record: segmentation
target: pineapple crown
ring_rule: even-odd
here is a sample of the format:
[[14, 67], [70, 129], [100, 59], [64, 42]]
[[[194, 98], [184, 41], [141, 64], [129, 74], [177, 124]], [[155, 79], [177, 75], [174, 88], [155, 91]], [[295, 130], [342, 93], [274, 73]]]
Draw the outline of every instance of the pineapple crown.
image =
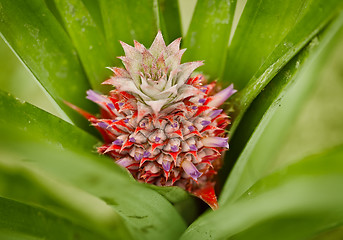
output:
[[118, 91], [127, 92], [135, 96], [139, 101], [145, 105], [144, 107], [149, 107], [156, 115], [162, 109], [174, 103], [182, 100], [190, 96], [197, 94], [200, 90], [191, 85], [185, 84], [187, 80], [196, 68], [204, 64], [202, 61], [189, 62], [181, 64], [181, 58], [186, 49], [180, 49], [180, 45], [181, 37], [175, 40], [167, 46], [160, 31], [159, 31], [150, 48], [148, 49], [141, 43], [134, 41], [134, 47], [120, 41], [125, 53], [125, 56], [120, 57], [126, 69], [114, 67], [109, 69], [113, 71], [115, 75], [103, 83], [113, 85]]

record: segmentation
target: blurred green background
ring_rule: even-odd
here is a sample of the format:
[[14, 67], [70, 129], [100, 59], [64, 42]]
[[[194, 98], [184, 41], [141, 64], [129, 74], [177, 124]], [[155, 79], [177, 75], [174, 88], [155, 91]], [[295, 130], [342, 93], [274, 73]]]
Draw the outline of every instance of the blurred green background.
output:
[[330, 62], [327, 62], [318, 82], [311, 90], [311, 94], [302, 109], [289, 133], [286, 141], [282, 148], [279, 152], [275, 163], [275, 167], [279, 167], [303, 158], [309, 155], [315, 154], [329, 148], [343, 144], [343, 38], [334, 52]]

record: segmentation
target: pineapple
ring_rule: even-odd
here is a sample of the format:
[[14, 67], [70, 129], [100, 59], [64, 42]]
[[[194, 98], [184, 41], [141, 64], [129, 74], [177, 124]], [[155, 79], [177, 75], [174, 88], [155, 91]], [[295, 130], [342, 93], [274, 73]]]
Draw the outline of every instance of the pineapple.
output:
[[135, 40], [134, 47], [122, 42], [121, 43], [126, 55], [120, 58], [126, 68], [108, 68], [113, 71], [114, 75], [103, 83], [113, 85], [114, 89], [108, 95], [102, 95], [91, 90], [87, 91], [87, 98], [101, 106], [101, 116], [98, 118], [89, 114], [74, 106], [71, 106], [88, 118], [92, 125], [98, 129], [103, 136], [104, 144], [98, 148], [98, 152], [110, 156], [116, 163], [125, 168], [139, 181], [160, 186], [178, 186], [201, 198], [213, 208], [217, 208], [217, 200], [213, 189], [214, 185], [214, 176], [221, 163], [221, 153], [229, 147], [225, 131], [226, 126], [230, 123], [229, 117], [218, 107], [222, 104], [235, 92], [232, 85], [213, 95], [215, 82], [205, 85], [206, 81], [202, 75], [190, 77], [194, 70], [204, 63], [201, 61], [189, 62], [181, 64], [181, 58], [186, 49], [180, 49], [181, 38], [177, 39], [167, 46], [160, 31], [149, 49]]

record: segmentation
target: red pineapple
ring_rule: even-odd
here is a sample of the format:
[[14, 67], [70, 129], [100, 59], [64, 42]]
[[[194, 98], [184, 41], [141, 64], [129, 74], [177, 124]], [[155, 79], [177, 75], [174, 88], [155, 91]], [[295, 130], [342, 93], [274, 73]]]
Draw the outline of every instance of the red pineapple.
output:
[[101, 106], [101, 116], [98, 118], [86, 113], [74, 106], [71, 106], [84, 115], [101, 133], [105, 143], [98, 148], [98, 152], [112, 157], [116, 163], [126, 168], [139, 181], [161, 186], [178, 186], [201, 198], [213, 208], [217, 208], [217, 200], [213, 190], [214, 182], [213, 178], [221, 164], [221, 153], [229, 147], [225, 129], [230, 122], [229, 117], [218, 107], [234, 93], [233, 84], [213, 96], [215, 82], [206, 85], [203, 76], [190, 77], [194, 70], [203, 64], [202, 61], [181, 63], [181, 57], [185, 50], [179, 50], [180, 38], [166, 46], [161, 33], [159, 32], [150, 48], [146, 49], [143, 45], [135, 41], [133, 47], [121, 42], [126, 56], [120, 58], [126, 68], [110, 68], [115, 75], [103, 83], [113, 85], [115, 89], [110, 92], [108, 96], [99, 94], [91, 90], [87, 92], [87, 98]]

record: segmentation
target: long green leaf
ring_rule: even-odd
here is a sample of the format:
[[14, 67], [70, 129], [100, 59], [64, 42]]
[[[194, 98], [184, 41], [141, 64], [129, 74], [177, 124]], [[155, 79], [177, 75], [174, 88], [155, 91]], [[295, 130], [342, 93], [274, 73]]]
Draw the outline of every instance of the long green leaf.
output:
[[38, 207], [31, 206], [11, 200], [0, 197], [0, 238], [5, 239], [32, 240], [45, 239], [58, 240], [62, 239], [71, 240], [76, 238], [81, 239], [104, 239], [104, 236], [96, 234], [57, 215]]
[[252, 1], [248, 0], [246, 4], [230, 45], [226, 61], [225, 73], [222, 80], [234, 82], [235, 86], [239, 90], [243, 88], [269, 55], [280, 42], [299, 19], [304, 15], [309, 4], [310, 0], [297, 0], [277, 2], [270, 0], [264, 0]]
[[[240, 156], [224, 187], [220, 200], [222, 204], [235, 201], [244, 192], [255, 182], [266, 174], [271, 168], [275, 160], [275, 156], [282, 145], [289, 130], [292, 126], [292, 122], [296, 117], [304, 103], [307, 99], [316, 80], [318, 80], [319, 75], [325, 68], [325, 64], [332, 55], [333, 49], [342, 38], [343, 24], [343, 13], [323, 34], [316, 44], [319, 44], [317, 50], [310, 54], [309, 59], [299, 70], [293, 80], [288, 80], [289, 83], [280, 91], [277, 98], [266, 112], [263, 117]], [[325, 76], [321, 79], [325, 82]], [[296, 63], [295, 68], [299, 67]], [[284, 84], [280, 81], [281, 86]]]
[[342, 162], [343, 154], [343, 146], [318, 155], [307, 158], [262, 179], [247, 191], [239, 200], [234, 203], [225, 205], [217, 211], [208, 214], [201, 217], [191, 225], [181, 239], [240, 239], [244, 240], [255, 239], [265, 239], [298, 240], [307, 239], [316, 235], [321, 232], [343, 224], [343, 192], [340, 190], [343, 182], [343, 166]]
[[309, 99], [305, 104], [289, 132], [278, 153], [274, 161], [274, 169], [302, 158], [307, 155], [316, 153], [331, 147], [343, 144], [343, 105], [341, 104], [343, 100], [342, 96], [343, 88], [343, 76], [341, 71], [343, 64], [343, 42], [341, 37], [340, 43], [336, 46], [332, 57], [325, 63], [325, 67], [320, 76], [321, 81], [319, 81], [317, 86], [311, 90], [311, 94]]
[[183, 43], [183, 46], [189, 49], [185, 52], [185, 56], [184, 60], [188, 61], [201, 60], [205, 60], [205, 65], [198, 69], [209, 75], [211, 80], [218, 78], [223, 70], [225, 65], [226, 51], [229, 41], [232, 23], [236, 5], [236, 0], [205, 0], [203, 1], [198, 1], [195, 9], [191, 23]]
[[110, 75], [110, 71], [106, 67], [112, 66], [112, 63], [116, 56], [112, 56], [108, 49], [101, 27], [97, 25], [86, 7], [81, 0], [55, 0], [56, 5], [62, 17], [64, 24], [79, 55], [83, 66], [93, 89], [97, 89], [100, 90], [105, 88], [101, 84]]
[[179, 10], [179, 4], [177, 0], [158, 0], [159, 5], [160, 19], [161, 23], [160, 23], [164, 37], [166, 42], [170, 42], [182, 36], [181, 31], [181, 22]]
[[96, 24], [101, 30], [104, 34], [104, 28], [102, 20], [102, 18], [99, 1], [89, 0], [82, 0], [83, 3], [86, 7]]
[[70, 40], [59, 23], [46, 6], [43, 0], [33, 0], [29, 2], [21, 0], [16, 1], [6, 0], [0, 0], [0, 30], [2, 35], [10, 46], [32, 72], [38, 80], [57, 103], [78, 126], [88, 129], [88, 123], [77, 113], [64, 104], [63, 100], [70, 101], [86, 110], [91, 111], [95, 109], [95, 104], [85, 101], [85, 91], [90, 88], [89, 84], [78, 59], [76, 52], [72, 45]]
[[248, 199], [253, 198], [258, 195], [262, 193], [267, 189], [275, 188], [278, 184], [287, 182], [288, 181], [292, 181], [293, 178], [302, 177], [307, 178], [305, 177], [313, 178], [311, 177], [330, 176], [343, 176], [343, 164], [342, 160], [343, 152], [343, 144], [335, 147], [328, 149], [316, 154], [308, 156], [295, 162], [296, 163], [289, 164], [280, 168], [266, 177], [254, 184], [254, 186], [247, 191], [243, 195], [240, 199]]
[[[113, 52], [114, 56], [120, 56], [124, 54], [118, 40], [131, 44], [136, 40], [148, 47], [152, 42], [157, 33], [158, 29], [160, 28], [159, 17], [158, 4], [157, 0], [146, 0], [142, 1], [128, 0], [100, 0], [100, 7], [105, 31], [106, 39], [110, 47], [109, 51]], [[118, 60], [115, 64], [119, 64]]]
[[257, 96], [271, 80], [281, 68], [321, 30], [325, 27], [326, 24], [342, 10], [343, 6], [343, 2], [334, 0], [324, 3], [321, 1], [313, 0], [307, 9], [310, 9], [294, 26], [283, 40], [277, 45], [273, 51], [263, 63], [264, 64], [260, 67], [244, 89], [234, 96], [233, 101], [236, 110], [233, 116], [235, 120], [231, 129], [231, 134], [233, 134], [246, 110]]
[[[336, 16], [338, 12], [342, 10], [343, 2], [334, 0], [324, 3], [322, 1], [312, 0], [301, 18], [295, 24], [284, 38], [279, 44], [275, 44], [275, 48], [265, 60], [251, 79], [246, 86], [233, 97], [232, 101], [235, 111], [232, 116], [234, 119], [230, 134], [233, 135], [245, 112], [251, 103], [284, 65], [301, 49], [335, 16]], [[249, 81], [247, 79], [243, 81]]]
[[99, 142], [95, 137], [56, 117], [28, 103], [23, 102], [0, 90], [0, 124], [4, 126], [14, 126], [21, 131], [34, 135], [35, 137], [39, 137], [45, 141], [64, 148], [77, 149], [89, 152], [94, 151], [94, 145]]
[[45, 143], [35, 138], [33, 133], [29, 131], [29, 135], [15, 130], [8, 125], [6, 129], [2, 129], [1, 134], [4, 138], [0, 139], [0, 143], [4, 148], [13, 153], [19, 154], [24, 157], [29, 164], [42, 170], [60, 180], [71, 184], [100, 198], [115, 209], [123, 217], [133, 236], [138, 239], [156, 239], [160, 237], [164, 239], [174, 239], [181, 235], [185, 228], [185, 223], [176, 210], [168, 201], [154, 190], [150, 189], [130, 178], [128, 174], [123, 174], [123, 170], [110, 159], [105, 157], [96, 156], [85, 151], [71, 150]]
[[319, 234], [312, 238], [309, 239], [314, 240], [331, 240], [342, 239], [343, 237], [343, 226], [337, 226], [339, 227], [334, 227], [323, 232], [319, 233]]
[[[252, 134], [266, 112], [270, 107], [277, 108], [281, 106], [280, 102], [279, 102], [283, 95], [282, 93], [288, 85], [292, 83], [299, 67], [303, 65], [308, 60], [309, 54], [313, 53], [316, 49], [317, 44], [312, 44], [310, 43], [281, 70], [252, 103], [245, 113], [240, 123], [235, 131], [237, 134], [232, 137], [230, 141], [230, 150], [225, 155], [225, 162], [223, 167], [219, 173], [221, 181], [225, 182], [228, 175], [239, 156], [242, 152]], [[317, 38], [312, 42], [315, 43]]]
[[[257, 1], [248, 1], [239, 22], [231, 44], [228, 50], [228, 56], [226, 62], [226, 68], [223, 80], [234, 82], [237, 89], [241, 89], [246, 86], [249, 81], [254, 75], [258, 78], [263, 73], [272, 65], [276, 63], [273, 69], [277, 69], [279, 64], [281, 65], [288, 61], [297, 52], [342, 8], [342, 2], [337, 0], [332, 0], [324, 2], [320, 0], [286, 1], [279, 2], [267, 0], [261, 0]], [[284, 55], [288, 55], [287, 60], [281, 59]], [[259, 83], [255, 80], [254, 84]]]
[[[33, 169], [28, 168], [12, 160], [7, 162], [3, 156], [0, 165], [0, 195], [4, 197], [23, 202], [28, 204], [42, 207], [74, 222], [101, 235], [107, 239], [111, 239], [113, 235], [114, 237], [131, 239], [129, 233], [123, 222], [122, 218], [109, 206], [103, 201], [93, 196], [78, 189], [61, 183]], [[0, 218], [3, 219], [2, 214]]]

